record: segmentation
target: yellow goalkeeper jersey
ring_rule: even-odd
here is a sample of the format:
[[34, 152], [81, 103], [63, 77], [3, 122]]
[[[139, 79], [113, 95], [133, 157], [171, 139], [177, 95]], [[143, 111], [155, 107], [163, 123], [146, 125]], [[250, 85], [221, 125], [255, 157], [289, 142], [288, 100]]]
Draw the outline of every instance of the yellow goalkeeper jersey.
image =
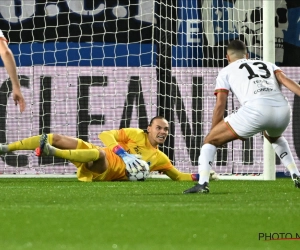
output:
[[77, 174], [78, 180], [87, 182], [92, 181], [113, 181], [128, 180], [128, 179], [125, 173], [125, 164], [121, 158], [113, 152], [113, 148], [118, 145], [122, 146], [129, 154], [139, 154], [144, 161], [148, 162], [150, 171], [161, 171], [173, 180], [186, 180], [193, 181], [194, 174], [188, 173], [183, 173], [177, 170], [171, 163], [168, 157], [156, 147], [156, 148], [151, 145], [148, 139], [147, 133], [140, 129], [132, 128], [123, 128], [125, 129], [105, 131], [99, 134], [99, 137], [106, 147], [102, 148], [91, 143], [83, 141], [79, 139], [77, 149], [101, 148], [105, 153], [108, 164], [108, 168], [103, 174], [98, 174], [90, 171], [86, 166], [89, 163], [72, 162], [77, 168]]
[[122, 146], [128, 153], [133, 154], [137, 154], [141, 156], [142, 160], [146, 161], [149, 165], [150, 171], [160, 171], [164, 173], [169, 176], [173, 180], [188, 180], [193, 181], [191, 173], [183, 173], [177, 170], [172, 164], [169, 158], [161, 151], [157, 147], [153, 147], [149, 142], [147, 133], [140, 129], [136, 128], [123, 128], [125, 129], [105, 131], [99, 134], [99, 139], [103, 142], [106, 147], [112, 151], [113, 148], [118, 145]]

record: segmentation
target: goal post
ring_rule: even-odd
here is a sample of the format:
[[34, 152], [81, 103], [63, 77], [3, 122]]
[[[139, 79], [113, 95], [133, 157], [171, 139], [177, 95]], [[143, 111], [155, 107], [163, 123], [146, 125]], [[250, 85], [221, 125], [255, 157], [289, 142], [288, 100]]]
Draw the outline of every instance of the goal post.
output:
[[[146, 129], [151, 118], [159, 114], [165, 116], [170, 122], [170, 138], [161, 149], [169, 156], [176, 168], [183, 172], [198, 173], [197, 163], [203, 141], [211, 126], [212, 113], [215, 101], [214, 92], [214, 81], [220, 69], [227, 65], [225, 55], [227, 43], [234, 39], [242, 39], [248, 45], [251, 58], [263, 58], [271, 62], [274, 58], [266, 58], [274, 48], [271, 34], [274, 18], [274, 11], [282, 1], [254, 0], [200, 0], [138, 0], [128, 1], [112, 0], [108, 1], [98, 0], [26, 1], [0, 0], [0, 26], [15, 56], [23, 92], [27, 102], [27, 110], [21, 115], [12, 101], [11, 92], [11, 85], [4, 67], [0, 68], [0, 142], [5, 144], [42, 133], [57, 133], [77, 137], [101, 146], [98, 135], [101, 131], [129, 127], [137, 127]], [[275, 178], [275, 165], [278, 171], [284, 172], [283, 166], [274, 160], [274, 152], [267, 148], [262, 135], [259, 134], [244, 141], [234, 141], [219, 149], [213, 169], [221, 175], [220, 179], [249, 179], [270, 180]], [[76, 168], [67, 161], [53, 157], [37, 158], [32, 151], [16, 151], [0, 156], [0, 177], [27, 177], [31, 176], [44, 177], [75, 177]], [[230, 94], [228, 101], [226, 115], [235, 112], [240, 103]], [[298, 77], [297, 69], [285, 68], [286, 73], [294, 79]], [[288, 138], [293, 138], [293, 128], [289, 127], [286, 132]], [[293, 107], [295, 96], [285, 92]], [[292, 153], [296, 152], [296, 141], [291, 146]], [[161, 178], [166, 177], [155, 172], [152, 177]]]
[[[264, 19], [263, 26], [263, 59], [272, 63], [275, 63], [275, 32], [274, 21], [275, 11], [275, 2], [273, 1], [263, 0], [263, 15]], [[276, 176], [275, 153], [269, 141], [264, 137], [264, 144], [263, 148], [264, 154], [264, 165], [263, 174], [265, 180], [276, 180]]]

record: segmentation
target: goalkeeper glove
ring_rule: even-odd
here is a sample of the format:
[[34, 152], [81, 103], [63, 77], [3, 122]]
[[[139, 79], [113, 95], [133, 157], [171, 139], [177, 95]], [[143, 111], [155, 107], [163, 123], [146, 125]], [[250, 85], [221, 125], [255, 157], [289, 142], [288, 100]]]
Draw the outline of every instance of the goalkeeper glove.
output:
[[139, 172], [149, 168], [148, 163], [143, 160], [140, 159], [135, 155], [127, 153], [120, 145], [118, 145], [113, 148], [113, 152], [119, 156], [121, 157], [125, 164], [127, 172], [130, 174]]

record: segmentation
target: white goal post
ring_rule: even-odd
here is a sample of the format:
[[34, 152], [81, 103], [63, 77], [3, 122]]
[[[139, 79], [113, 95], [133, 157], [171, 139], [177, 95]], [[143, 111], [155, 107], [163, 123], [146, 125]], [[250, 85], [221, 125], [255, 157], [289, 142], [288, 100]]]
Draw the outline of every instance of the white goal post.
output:
[[[263, 59], [270, 62], [275, 63], [275, 30], [273, 17], [275, 16], [275, 2], [271, 1], [263, 0], [263, 16], [267, 18], [265, 18], [263, 24], [263, 47], [264, 45], [263, 52]], [[264, 137], [264, 148], [263, 146], [264, 154], [264, 169], [263, 174], [265, 180], [276, 180], [276, 174], [275, 155], [274, 151], [271, 145], [268, 140]]]
[[[102, 145], [98, 138], [100, 131], [130, 127], [146, 128], [150, 119], [158, 114], [164, 115], [170, 122], [170, 135], [162, 149], [181, 172], [198, 173], [197, 162], [204, 137], [209, 131], [215, 99], [213, 94], [214, 80], [220, 69], [226, 66], [225, 51], [229, 40], [242, 39], [248, 45], [251, 58], [262, 58], [275, 63], [275, 29], [274, 25], [275, 9], [285, 4], [283, 0], [224, 0], [220, 1], [208, 0], [136, 0], [132, 1], [112, 0], [67, 0], [63, 1], [9, 0], [0, 0], [0, 26], [15, 56], [23, 92], [27, 102], [27, 108], [23, 115], [19, 113], [12, 100], [10, 83], [5, 68], [0, 68], [0, 143], [5, 144], [42, 133], [57, 133], [81, 138], [98, 145]], [[273, 149], [264, 140], [260, 134], [244, 142], [235, 141], [218, 150], [213, 169], [220, 174], [220, 179], [275, 180], [276, 171], [285, 172], [284, 168], [275, 156]], [[32, 151], [16, 151], [0, 156], [0, 177], [36, 177], [40, 178], [65, 177], [75, 177], [76, 168], [67, 161], [53, 157], [37, 158]], [[235, 111], [240, 106], [234, 96], [229, 96], [227, 114]], [[298, 71], [294, 68], [285, 68], [286, 73], [294, 79], [299, 79]], [[285, 134], [288, 139], [293, 137], [293, 128], [289, 127]], [[294, 96], [286, 91], [285, 93], [293, 106]], [[155, 172], [151, 177], [156, 178], [165, 178], [165, 176]], [[294, 141], [291, 145], [292, 153], [296, 152], [296, 146]]]

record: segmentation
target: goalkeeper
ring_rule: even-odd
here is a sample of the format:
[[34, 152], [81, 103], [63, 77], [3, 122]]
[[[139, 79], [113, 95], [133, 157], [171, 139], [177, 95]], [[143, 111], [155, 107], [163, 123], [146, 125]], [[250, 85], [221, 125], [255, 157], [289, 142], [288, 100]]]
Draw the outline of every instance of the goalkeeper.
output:
[[[199, 174], [183, 173], [177, 170], [171, 163], [168, 157], [158, 149], [158, 145], [164, 143], [169, 132], [169, 123], [162, 117], [158, 116], [153, 118], [147, 128], [147, 132], [136, 128], [127, 128], [116, 130], [105, 131], [99, 134], [99, 138], [106, 147], [100, 147], [84, 141], [80, 139], [57, 134], [39, 135], [31, 137], [6, 145], [0, 145], [0, 154], [18, 150], [32, 150], [36, 149], [36, 155], [40, 156], [44, 155], [60, 157], [70, 161], [78, 168], [77, 175], [78, 180], [87, 182], [94, 181], [115, 181], [128, 180], [126, 170], [129, 174], [132, 172], [136, 172], [145, 167], [145, 164], [149, 164], [150, 171], [159, 171], [165, 174], [173, 180], [184, 181], [199, 181]], [[217, 179], [215, 172], [211, 171], [211, 179]]]

